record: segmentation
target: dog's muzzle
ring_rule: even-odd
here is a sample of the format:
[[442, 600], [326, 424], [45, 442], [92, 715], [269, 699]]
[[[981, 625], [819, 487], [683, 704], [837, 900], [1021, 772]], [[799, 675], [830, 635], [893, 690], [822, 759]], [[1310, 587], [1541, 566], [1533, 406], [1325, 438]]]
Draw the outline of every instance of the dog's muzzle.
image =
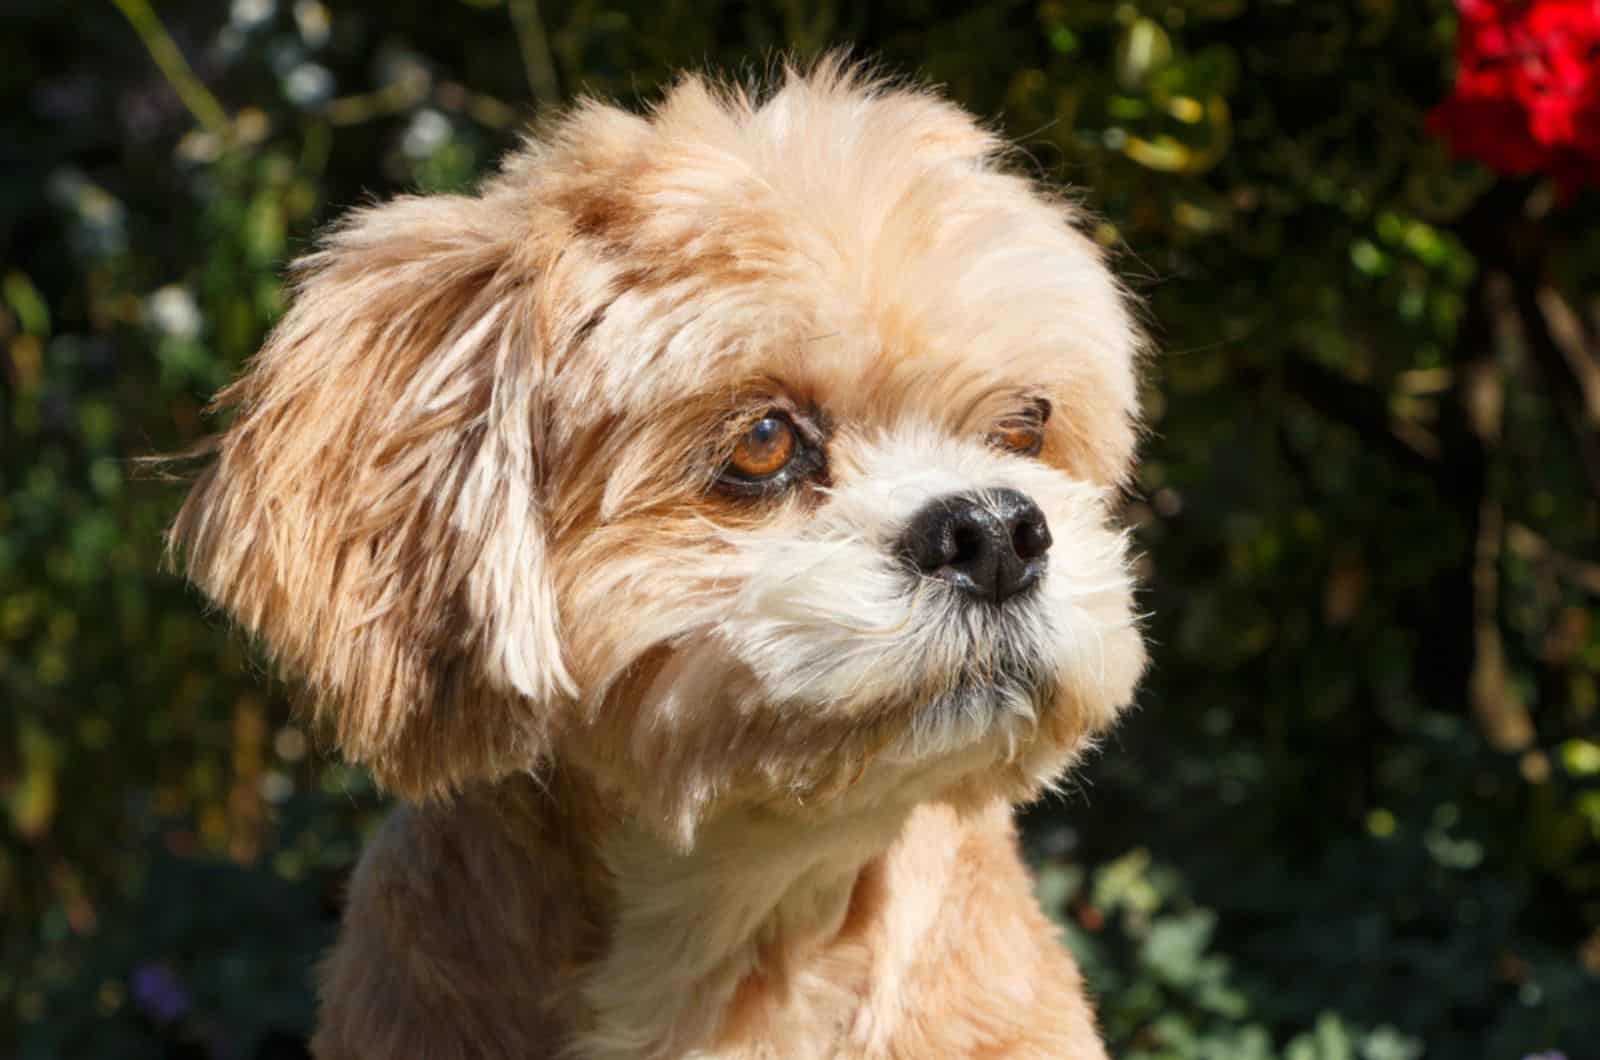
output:
[[900, 554], [919, 575], [943, 581], [973, 600], [999, 606], [1036, 585], [1045, 574], [1052, 539], [1044, 513], [1028, 496], [1012, 488], [938, 497], [913, 516], [900, 540]]

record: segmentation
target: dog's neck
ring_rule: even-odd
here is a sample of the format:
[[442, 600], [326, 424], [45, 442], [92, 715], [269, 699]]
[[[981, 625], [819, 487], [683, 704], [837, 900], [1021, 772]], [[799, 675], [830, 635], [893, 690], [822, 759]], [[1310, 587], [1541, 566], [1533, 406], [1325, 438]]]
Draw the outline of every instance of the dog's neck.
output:
[[843, 819], [797, 819], [733, 812], [708, 821], [688, 851], [630, 817], [604, 813], [598, 840], [586, 847], [609, 884], [605, 953], [585, 972], [582, 993], [588, 1012], [578, 1039], [578, 1055], [590, 1057], [675, 1055], [692, 1047], [708, 1048], [737, 1034], [739, 1023], [765, 1006], [780, 1005], [791, 996], [799, 970], [872, 915], [883, 855], [903, 826], [910, 807]]

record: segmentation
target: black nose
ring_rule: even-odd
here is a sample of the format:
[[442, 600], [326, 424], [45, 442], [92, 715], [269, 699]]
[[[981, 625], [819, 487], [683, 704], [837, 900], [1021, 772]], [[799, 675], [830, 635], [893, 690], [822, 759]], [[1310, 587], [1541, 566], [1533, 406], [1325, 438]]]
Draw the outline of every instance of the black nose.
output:
[[942, 580], [972, 596], [999, 604], [1034, 585], [1043, 576], [1052, 539], [1044, 514], [1030, 498], [1016, 490], [1002, 489], [975, 495], [955, 495], [935, 499], [913, 517], [901, 538], [902, 554], [920, 573]]

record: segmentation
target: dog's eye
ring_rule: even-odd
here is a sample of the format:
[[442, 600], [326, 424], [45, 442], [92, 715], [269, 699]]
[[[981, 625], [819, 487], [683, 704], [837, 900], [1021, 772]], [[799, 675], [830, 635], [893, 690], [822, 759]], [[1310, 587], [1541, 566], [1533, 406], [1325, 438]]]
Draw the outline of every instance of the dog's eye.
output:
[[794, 457], [798, 446], [797, 432], [793, 423], [784, 415], [770, 412], [752, 425], [740, 438], [729, 461], [728, 473], [747, 482], [769, 479], [785, 469]]
[[1051, 413], [1051, 404], [1042, 398], [1031, 402], [1023, 413], [1000, 424], [988, 437], [991, 444], [1010, 452], [1025, 456], [1036, 456], [1041, 451], [1044, 437], [1044, 427]]
[[726, 457], [713, 486], [724, 495], [739, 498], [769, 498], [786, 494], [803, 483], [824, 484], [827, 480], [826, 461], [821, 424], [826, 422], [818, 411], [799, 419], [784, 410], [770, 408], [757, 419], [744, 421], [734, 428], [737, 432], [731, 453]]

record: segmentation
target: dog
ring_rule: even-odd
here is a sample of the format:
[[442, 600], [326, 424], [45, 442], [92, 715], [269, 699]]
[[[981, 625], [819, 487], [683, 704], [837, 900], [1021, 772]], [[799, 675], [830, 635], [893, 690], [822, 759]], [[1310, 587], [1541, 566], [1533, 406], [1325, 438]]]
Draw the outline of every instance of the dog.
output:
[[581, 101], [508, 157], [473, 195], [406, 196], [349, 213], [296, 268], [292, 305], [246, 370], [215, 402], [229, 413], [169, 532], [175, 563], [298, 681], [327, 737], [400, 799], [353, 872], [339, 939], [321, 970], [317, 1057], [342, 1058], [1105, 1058], [1080, 975], [1033, 896], [1012, 821], [1013, 808], [1052, 787], [1132, 699], [1145, 661], [1125, 540], [1114, 513], [1135, 454], [1141, 329], [1075, 205], [1019, 172], [1003, 139], [936, 94], [830, 59], [754, 90], [688, 74], [645, 114]]

